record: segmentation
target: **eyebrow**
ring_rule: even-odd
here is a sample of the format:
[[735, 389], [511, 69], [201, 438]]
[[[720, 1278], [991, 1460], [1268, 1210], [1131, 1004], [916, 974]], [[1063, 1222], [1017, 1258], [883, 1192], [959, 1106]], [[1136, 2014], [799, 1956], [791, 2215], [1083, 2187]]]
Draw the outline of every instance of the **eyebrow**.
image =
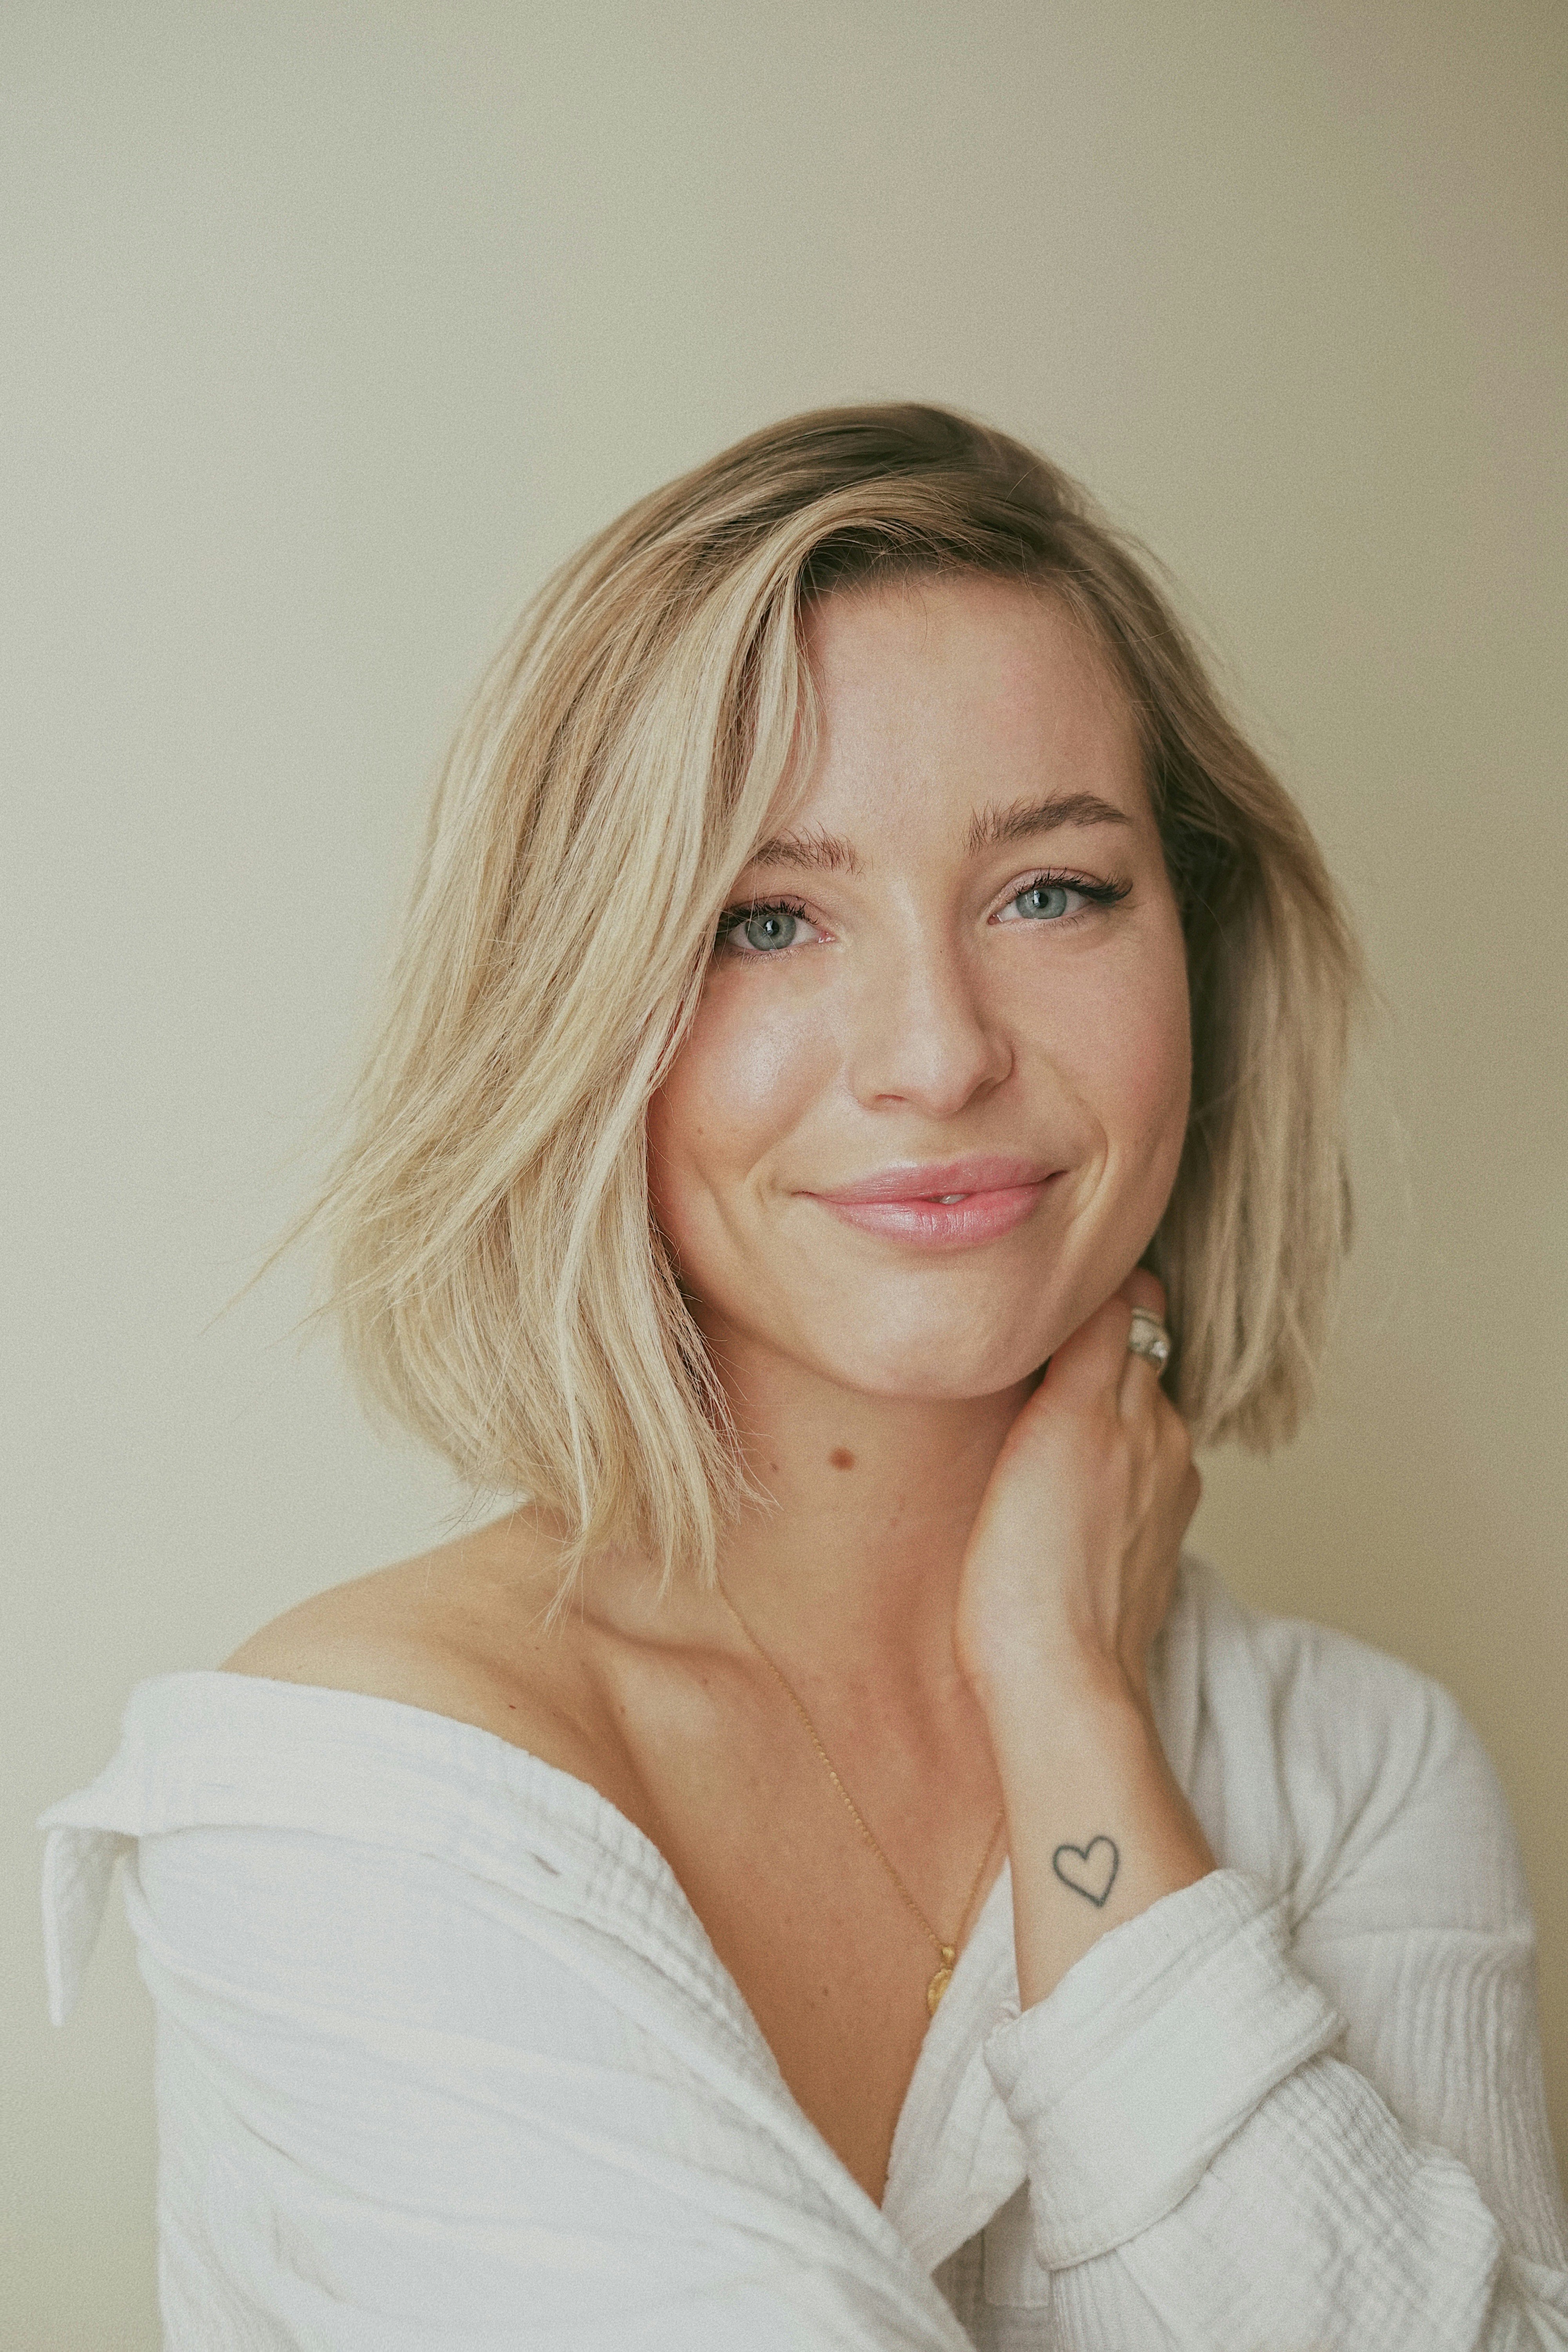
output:
[[[1087, 826], [1100, 824], [1131, 825], [1133, 821], [1125, 812], [1089, 792], [1051, 796], [1039, 803], [1020, 801], [1005, 807], [994, 805], [976, 814], [970, 824], [965, 845], [969, 856], [1068, 825]], [[759, 845], [747, 864], [804, 871], [859, 873], [861, 863], [851, 843], [844, 836], [816, 831], [773, 836]]]
[[747, 864], [808, 871], [858, 873], [861, 863], [851, 844], [843, 836], [816, 831], [807, 833], [781, 835], [763, 841], [753, 852]]
[[1052, 796], [1040, 803], [1016, 802], [1007, 808], [993, 807], [978, 814], [971, 824], [966, 845], [970, 856], [1067, 825], [1086, 826], [1108, 824], [1131, 827], [1133, 821], [1124, 811], [1090, 792]]

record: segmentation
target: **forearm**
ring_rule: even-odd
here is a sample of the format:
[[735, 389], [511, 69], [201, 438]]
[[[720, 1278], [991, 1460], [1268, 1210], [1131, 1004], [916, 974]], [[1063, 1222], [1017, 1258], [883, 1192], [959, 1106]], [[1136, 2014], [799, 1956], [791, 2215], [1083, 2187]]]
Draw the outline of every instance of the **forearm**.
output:
[[[1035, 1899], [1051, 1868], [1048, 1829], [1020, 1822], [1018, 1934], [1023, 2011], [989, 2037], [986, 2064], [1026, 2148], [1033, 2259], [1063, 2348], [1116, 2343], [1323, 2352], [1371, 2343], [1399, 2352], [1568, 2352], [1568, 2290], [1544, 2138], [1520, 2110], [1537, 2102], [1527, 1906], [1499, 1889], [1493, 1855], [1510, 1838], [1500, 1799], [1429, 1709], [1398, 1737], [1343, 1719], [1349, 1692], [1316, 1695], [1311, 1731], [1388, 1755], [1391, 1783], [1347, 1792], [1352, 1828], [1331, 1873], [1309, 1864], [1313, 1897], [1299, 1958], [1300, 1877], [1282, 1892], [1295, 1852], [1279, 1834], [1249, 1871], [1226, 1860], [1177, 1890], [1173, 1869], [1154, 1873], [1137, 1917], [1124, 1854], [1102, 1918], [1122, 1934], [1052, 1948], [1053, 1906]], [[1009, 1791], [1045, 1782], [1050, 1713], [1043, 1696], [1027, 1710], [991, 1709]], [[1085, 1751], [1065, 1701], [1056, 1746], [1069, 1758], [1059, 1802], [1078, 1802], [1071, 1757]], [[1100, 1743], [1107, 1777], [1092, 1793], [1113, 1807], [1117, 1742]], [[1180, 1817], [1156, 1798], [1146, 1816], [1157, 1836]]]
[[1167, 1761], [1149, 1706], [1112, 1677], [1079, 1675], [1016, 1662], [982, 1694], [1003, 1789], [1008, 1835], [1020, 1999], [1026, 2009], [1051, 1992], [1069, 1968], [1107, 1931], [1215, 1868], [1215, 1858]]

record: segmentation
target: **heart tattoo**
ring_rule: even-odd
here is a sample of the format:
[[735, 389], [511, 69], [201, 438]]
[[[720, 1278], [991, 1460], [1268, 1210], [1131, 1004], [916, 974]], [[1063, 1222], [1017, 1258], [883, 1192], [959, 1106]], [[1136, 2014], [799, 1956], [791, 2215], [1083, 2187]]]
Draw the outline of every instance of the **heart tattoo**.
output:
[[1118, 1872], [1120, 1859], [1118, 1847], [1109, 1836], [1100, 1833], [1083, 1848], [1067, 1843], [1058, 1846], [1052, 1856], [1053, 1869], [1059, 1881], [1100, 1908], [1109, 1897]]

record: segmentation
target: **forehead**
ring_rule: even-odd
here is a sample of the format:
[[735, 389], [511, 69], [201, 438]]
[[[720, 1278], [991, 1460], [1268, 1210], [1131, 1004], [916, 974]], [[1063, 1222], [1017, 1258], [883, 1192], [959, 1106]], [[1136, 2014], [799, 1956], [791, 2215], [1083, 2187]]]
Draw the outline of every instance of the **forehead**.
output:
[[816, 756], [792, 810], [792, 823], [832, 824], [837, 831], [950, 819], [973, 806], [1061, 792], [1094, 792], [1137, 821], [1149, 818], [1141, 741], [1129, 699], [1110, 660], [1081, 623], [1047, 589], [977, 575], [913, 576], [828, 595], [808, 615], [805, 643], [820, 707]]

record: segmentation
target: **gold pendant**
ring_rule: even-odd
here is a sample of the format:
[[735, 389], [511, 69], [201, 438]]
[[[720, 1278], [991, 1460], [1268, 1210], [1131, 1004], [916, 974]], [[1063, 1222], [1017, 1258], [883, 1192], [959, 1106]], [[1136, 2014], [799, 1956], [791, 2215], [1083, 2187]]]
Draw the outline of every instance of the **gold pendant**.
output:
[[954, 1947], [941, 1946], [942, 1964], [930, 1980], [926, 1994], [929, 2014], [933, 2016], [952, 1979], [955, 1957]]

